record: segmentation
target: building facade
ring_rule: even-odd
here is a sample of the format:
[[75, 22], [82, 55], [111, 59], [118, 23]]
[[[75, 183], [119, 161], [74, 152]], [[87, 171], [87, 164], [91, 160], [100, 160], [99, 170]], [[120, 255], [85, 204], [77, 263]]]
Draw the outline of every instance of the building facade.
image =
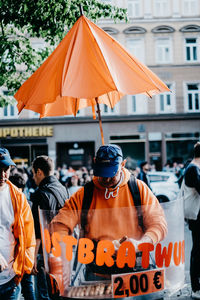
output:
[[[130, 95], [123, 97], [119, 103], [112, 110], [106, 106], [102, 105], [101, 110], [105, 143], [116, 143], [122, 146], [125, 157], [131, 157], [139, 162], [145, 159], [156, 165], [157, 169], [162, 169], [166, 162], [185, 162], [192, 154], [193, 145], [200, 139], [200, 0], [105, 0], [108, 3], [127, 8], [129, 16], [129, 23], [115, 23], [111, 20], [100, 20], [98, 25], [122, 44], [131, 54], [139, 59], [161, 78], [170, 88], [171, 92], [158, 95], [150, 99], [143, 95]], [[92, 114], [90, 109], [81, 110], [76, 118], [69, 116], [57, 118], [50, 118], [39, 120], [37, 114], [26, 110], [17, 118], [17, 110], [15, 106], [9, 106], [1, 109], [0, 134], [1, 144], [9, 148], [17, 158], [26, 159], [28, 163], [37, 155], [43, 153], [48, 154], [54, 158], [59, 166], [65, 163], [76, 168], [82, 165], [91, 167], [92, 159], [96, 149], [101, 143], [101, 139], [98, 122], [92, 119]], [[37, 39], [32, 41], [37, 48]]]

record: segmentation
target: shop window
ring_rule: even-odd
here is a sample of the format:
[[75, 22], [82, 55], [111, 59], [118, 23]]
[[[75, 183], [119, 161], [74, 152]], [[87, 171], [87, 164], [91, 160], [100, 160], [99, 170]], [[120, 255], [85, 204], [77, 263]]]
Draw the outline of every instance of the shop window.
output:
[[200, 84], [187, 84], [187, 112], [200, 112]]
[[186, 163], [188, 159], [188, 158], [193, 156], [193, 151], [194, 145], [198, 140], [194, 138], [192, 141], [191, 139], [188, 143], [188, 139], [184, 139], [180, 140], [175, 139], [170, 141], [166, 141], [166, 147], [167, 161], [171, 163], [172, 164], [173, 162], [182, 163]]
[[198, 0], [184, 0], [183, 3], [182, 10], [183, 8], [183, 15], [192, 16], [197, 14], [198, 8]]
[[186, 61], [191, 62], [196, 62], [198, 58], [197, 57], [198, 53], [197, 38], [186, 38], [185, 41], [185, 49], [186, 57]]
[[156, 62], [159, 63], [171, 63], [172, 61], [172, 49], [171, 40], [168, 38], [164, 38], [166, 39], [157, 39], [156, 42]]

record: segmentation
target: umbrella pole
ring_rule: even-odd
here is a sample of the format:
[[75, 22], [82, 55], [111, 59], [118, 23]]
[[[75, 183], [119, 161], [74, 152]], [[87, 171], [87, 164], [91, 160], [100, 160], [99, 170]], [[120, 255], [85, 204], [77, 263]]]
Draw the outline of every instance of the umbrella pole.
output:
[[104, 137], [103, 133], [102, 122], [101, 118], [100, 109], [98, 101], [98, 100], [97, 96], [95, 99], [97, 106], [97, 110], [99, 122], [100, 130], [101, 133], [102, 145], [106, 144], [104, 142]]

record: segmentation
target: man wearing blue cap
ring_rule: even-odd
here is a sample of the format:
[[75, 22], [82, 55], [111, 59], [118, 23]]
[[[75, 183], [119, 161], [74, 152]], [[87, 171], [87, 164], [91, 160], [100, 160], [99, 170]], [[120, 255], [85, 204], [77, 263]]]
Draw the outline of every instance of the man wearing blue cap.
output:
[[[123, 154], [121, 149], [118, 145], [110, 144], [101, 146], [98, 150], [94, 159], [94, 176], [92, 182], [93, 188], [91, 200], [85, 193], [86, 186], [81, 188], [66, 201], [64, 206], [53, 220], [52, 225], [53, 230], [62, 234], [72, 234], [75, 226], [81, 223], [82, 228], [85, 221], [84, 237], [92, 240], [98, 242], [102, 240], [107, 240], [112, 241], [115, 247], [117, 252], [124, 237], [134, 245], [136, 250], [139, 243], [150, 243], [155, 244], [164, 239], [167, 233], [167, 226], [163, 210], [155, 196], [144, 182], [140, 180], [136, 180], [141, 200], [144, 227], [140, 227], [137, 211], [134, 203], [132, 194], [128, 184], [130, 179], [131, 174], [125, 167], [126, 160], [123, 159]], [[80, 218], [80, 211], [88, 210], [86, 216], [86, 220], [82, 223], [82, 215]]]
[[0, 299], [15, 300], [19, 298], [20, 294], [19, 282], [22, 278], [24, 273], [31, 273], [33, 267], [34, 259], [35, 237], [33, 220], [31, 210], [24, 194], [14, 185], [8, 180], [10, 172], [10, 167], [15, 165], [11, 158], [8, 150], [4, 148], [0, 148], [0, 212], [1, 210], [0, 219]]

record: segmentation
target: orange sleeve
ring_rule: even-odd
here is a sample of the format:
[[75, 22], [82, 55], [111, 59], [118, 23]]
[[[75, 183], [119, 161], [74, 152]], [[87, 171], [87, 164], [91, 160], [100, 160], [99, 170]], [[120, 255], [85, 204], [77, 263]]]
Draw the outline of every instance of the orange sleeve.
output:
[[66, 201], [63, 208], [60, 209], [58, 214], [54, 217], [51, 223], [51, 230], [55, 232], [56, 231], [61, 233], [62, 234], [70, 234], [72, 233], [75, 226], [80, 223], [80, 217], [82, 205], [82, 203], [84, 195], [84, 187], [82, 187], [68, 199]]

